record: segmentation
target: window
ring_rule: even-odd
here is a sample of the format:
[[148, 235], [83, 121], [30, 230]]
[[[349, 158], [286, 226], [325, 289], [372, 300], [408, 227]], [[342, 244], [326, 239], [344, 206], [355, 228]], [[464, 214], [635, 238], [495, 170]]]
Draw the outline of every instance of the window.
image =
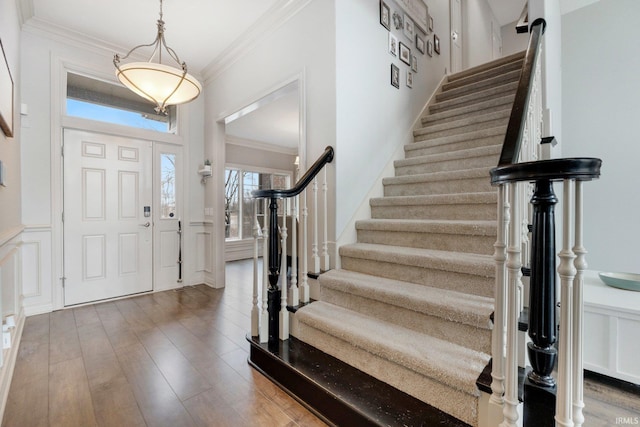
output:
[[169, 133], [176, 133], [176, 107], [172, 106], [167, 109], [168, 115], [157, 114], [154, 109], [154, 105], [135, 94], [124, 87], [109, 83], [72, 73], [67, 73], [67, 90], [66, 107], [67, 115], [133, 127]]
[[160, 158], [161, 178], [160, 213], [161, 219], [165, 219], [174, 218], [176, 210], [176, 187], [175, 189], [176, 179], [175, 154], [169, 154], [163, 153]]
[[[245, 170], [237, 168], [226, 168], [225, 173], [225, 236], [227, 240], [249, 239], [253, 237], [253, 218], [254, 200], [251, 192], [258, 189], [285, 189], [290, 187], [291, 174], [268, 173]], [[257, 215], [261, 228], [264, 223], [265, 212], [263, 204], [259, 202]], [[278, 200], [278, 213], [282, 216], [282, 201]]]

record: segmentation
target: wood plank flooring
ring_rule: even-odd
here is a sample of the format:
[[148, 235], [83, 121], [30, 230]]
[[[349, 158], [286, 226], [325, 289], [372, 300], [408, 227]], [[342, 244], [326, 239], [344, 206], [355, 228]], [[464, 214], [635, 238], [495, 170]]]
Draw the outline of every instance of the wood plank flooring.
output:
[[[312, 426], [325, 426], [322, 421], [247, 364], [249, 345], [245, 338], [250, 325], [252, 267], [250, 261], [227, 264], [227, 288], [215, 290], [203, 285], [59, 311], [48, 314], [30, 317], [26, 321], [2, 426], [15, 427], [62, 426], [66, 427], [105, 426]], [[640, 387], [621, 389], [590, 377], [585, 381], [586, 427], [600, 427], [624, 424], [618, 417], [633, 421], [640, 418]]]
[[322, 421], [247, 364], [249, 345], [245, 338], [250, 326], [251, 280], [244, 277], [244, 263], [233, 263], [227, 268], [227, 287], [223, 290], [215, 290], [203, 285], [59, 311], [27, 318], [2, 425], [10, 427], [61, 426], [67, 427], [104, 426], [289, 426], [326, 426]]

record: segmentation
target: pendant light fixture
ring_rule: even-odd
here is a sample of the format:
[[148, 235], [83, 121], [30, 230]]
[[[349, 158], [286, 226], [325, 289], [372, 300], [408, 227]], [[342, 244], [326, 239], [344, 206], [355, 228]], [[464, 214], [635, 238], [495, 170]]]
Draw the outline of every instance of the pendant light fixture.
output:
[[[181, 62], [175, 51], [166, 44], [164, 32], [165, 32], [162, 8], [163, 1], [160, 0], [160, 16], [157, 22], [157, 34], [155, 39], [152, 43], [139, 45], [131, 49], [122, 59], [119, 54], [115, 54], [113, 62], [116, 69], [116, 75], [122, 84], [138, 95], [156, 104], [155, 111], [159, 114], [167, 114], [166, 108], [171, 105], [182, 104], [197, 98], [202, 90], [201, 84], [187, 72], [187, 66], [185, 62]], [[145, 62], [131, 62], [127, 64], [121, 64], [121, 60], [125, 60], [135, 51], [141, 48], [153, 48], [149, 59]], [[162, 64], [164, 50], [169, 58], [175, 62], [177, 66]]]

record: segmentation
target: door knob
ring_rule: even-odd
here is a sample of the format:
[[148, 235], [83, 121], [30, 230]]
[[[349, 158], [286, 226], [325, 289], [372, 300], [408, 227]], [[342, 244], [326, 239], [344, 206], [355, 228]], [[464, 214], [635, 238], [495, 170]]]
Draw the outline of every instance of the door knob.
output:
[[149, 225], [151, 225], [149, 221], [147, 221], [147, 222], [143, 224], [139, 224], [139, 225], [147, 228], [151, 226]]

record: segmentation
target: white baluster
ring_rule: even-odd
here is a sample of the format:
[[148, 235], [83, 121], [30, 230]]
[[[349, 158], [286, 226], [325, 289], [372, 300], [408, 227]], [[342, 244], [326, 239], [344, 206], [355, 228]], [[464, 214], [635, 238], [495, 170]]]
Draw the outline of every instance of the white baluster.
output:
[[498, 226], [496, 243], [494, 245], [495, 250], [494, 254], [494, 258], [496, 262], [496, 291], [494, 313], [494, 324], [492, 334], [492, 382], [491, 384], [492, 394], [489, 401], [493, 404], [502, 407], [504, 400], [504, 384], [505, 330], [506, 308], [507, 281], [506, 270], [506, 248], [507, 234], [510, 220], [509, 213], [509, 206], [504, 185], [500, 185], [498, 192], [498, 218], [497, 222]]
[[260, 232], [257, 216], [257, 208], [259, 201], [256, 199], [253, 204], [253, 235], [254, 243], [253, 266], [253, 297], [251, 315], [251, 336], [254, 337], [259, 335], [259, 325], [260, 319], [258, 303], [258, 240]]
[[279, 281], [280, 279], [281, 301], [281, 309], [279, 315], [279, 337], [281, 340], [285, 340], [289, 338], [289, 317], [287, 309], [287, 294], [288, 290], [287, 269], [287, 251], [286, 247], [287, 233], [286, 221], [287, 203], [288, 199], [282, 199], [283, 210], [283, 215], [281, 231], [281, 253], [282, 251], [281, 259]]
[[313, 273], [318, 274], [320, 273], [320, 259], [318, 249], [318, 199], [317, 195], [318, 191], [317, 176], [315, 176], [313, 182], [312, 190], [313, 196], [313, 234], [312, 251], [313, 269]]
[[327, 168], [325, 165], [324, 171], [323, 188], [322, 186], [323, 194], [323, 231], [322, 254], [322, 259], [323, 263], [324, 271], [330, 270], [330, 259], [328, 249], [328, 193], [327, 172]]
[[518, 287], [521, 275], [521, 240], [520, 225], [518, 220], [520, 207], [518, 197], [518, 184], [505, 184], [510, 197], [511, 215], [512, 220], [509, 225], [507, 256], [507, 275], [508, 279], [507, 292], [507, 319], [506, 323], [507, 335], [507, 350], [505, 364], [505, 386], [503, 420], [500, 427], [517, 427], [518, 416], [518, 365], [517, 361], [518, 351], [517, 340], [518, 330], [519, 302]]
[[308, 253], [307, 249], [308, 245], [308, 235], [307, 222], [308, 218], [307, 199], [307, 192], [306, 189], [302, 194], [302, 234], [303, 232], [302, 241], [302, 273], [301, 278], [302, 280], [300, 300], [304, 303], [308, 303], [310, 299], [309, 293], [308, 274], [308, 258], [307, 260]]
[[583, 204], [582, 181], [576, 181], [575, 186], [575, 243], [573, 251], [576, 256], [574, 264], [576, 268], [576, 275], [574, 280], [573, 297], [573, 379], [573, 419], [575, 427], [582, 427], [585, 420], [583, 412], [584, 405], [583, 396], [583, 296], [584, 272], [587, 268], [586, 256], [587, 252], [583, 244]]
[[292, 244], [291, 257], [291, 273], [290, 296], [290, 304], [293, 306], [299, 306], [299, 291], [297, 283], [298, 282], [297, 277], [298, 273], [297, 268], [297, 235], [298, 217], [297, 213], [298, 203], [298, 198], [296, 195], [292, 200], [292, 209], [291, 240]]
[[263, 210], [264, 214], [263, 219], [263, 230], [262, 234], [263, 242], [263, 267], [262, 290], [262, 301], [260, 325], [260, 342], [263, 343], [268, 342], [268, 319], [269, 317], [268, 308], [268, 248], [269, 232], [268, 223], [269, 219], [267, 214], [268, 210], [268, 199], [263, 199]]
[[558, 366], [556, 412], [555, 418], [557, 426], [568, 427], [573, 427], [572, 414], [572, 399], [571, 395], [572, 381], [572, 353], [571, 349], [572, 337], [572, 287], [576, 272], [574, 264], [575, 255], [571, 249], [572, 221], [573, 217], [573, 180], [565, 180], [563, 191], [563, 215], [562, 248], [558, 255], [560, 259], [558, 269], [561, 285], [561, 300], [559, 341], [558, 350]]

